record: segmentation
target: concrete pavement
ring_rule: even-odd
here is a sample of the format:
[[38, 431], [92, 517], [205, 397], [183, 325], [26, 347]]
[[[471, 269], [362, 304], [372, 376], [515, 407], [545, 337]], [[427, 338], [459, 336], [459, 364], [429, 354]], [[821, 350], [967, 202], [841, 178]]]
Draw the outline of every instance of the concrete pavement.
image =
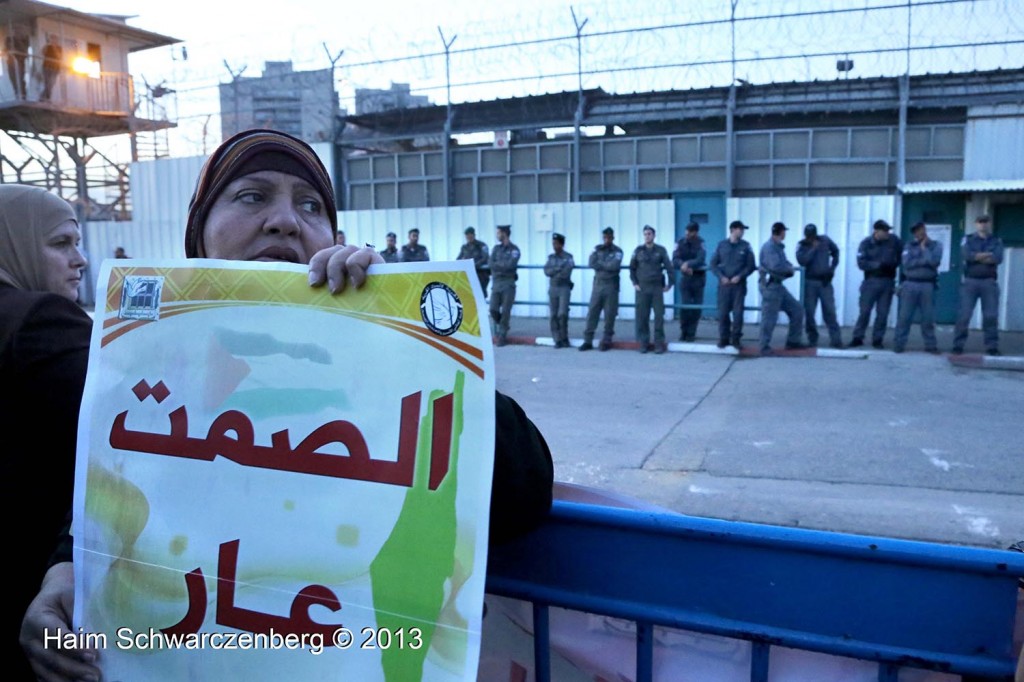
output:
[[[676, 353], [660, 356], [621, 351], [581, 353], [575, 350], [512, 345], [497, 349], [498, 387], [518, 400], [542, 430], [553, 449], [557, 480], [608, 489], [687, 514], [839, 531], [997, 547], [1024, 538], [1024, 445], [1019, 424], [1024, 395], [1024, 373], [1001, 371], [978, 372], [927, 354], [873, 351], [856, 361], [821, 358], [810, 362], [781, 357], [750, 360], [734, 356]], [[530, 321], [514, 320], [512, 334], [529, 329]]]

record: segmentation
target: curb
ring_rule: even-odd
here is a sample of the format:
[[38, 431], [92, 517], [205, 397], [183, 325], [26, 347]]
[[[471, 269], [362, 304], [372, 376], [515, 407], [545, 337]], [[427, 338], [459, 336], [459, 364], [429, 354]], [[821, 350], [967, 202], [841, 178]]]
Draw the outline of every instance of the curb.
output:
[[[709, 355], [726, 355], [747, 358], [760, 358], [760, 351], [754, 346], [746, 346], [739, 350], [733, 347], [719, 348], [715, 345], [704, 343], [668, 342], [666, 351], [677, 353], [689, 353]], [[774, 351], [771, 357], [819, 357], [837, 359], [865, 359], [869, 356], [868, 352], [856, 350], [845, 350], [826, 348], [809, 348], [794, 350], [779, 349]], [[508, 345], [528, 345], [554, 348], [555, 343], [553, 337], [509, 336], [507, 340]], [[612, 342], [612, 349], [638, 351], [640, 343], [633, 341], [626, 342]], [[582, 344], [582, 339], [570, 339], [570, 347], [579, 348]]]
[[952, 365], [966, 368], [1015, 371], [1024, 371], [1024, 357], [1006, 356], [991, 356], [976, 354], [966, 354], [964, 355], [951, 355], [947, 358]]
[[[1024, 371], [1024, 357], [1010, 356], [990, 356], [977, 354], [947, 355], [948, 362], [953, 365], [967, 368], [1018, 371]], [[791, 350], [781, 348], [773, 351], [771, 358], [791, 358], [814, 357], [834, 359], [856, 359], [861, 360], [878, 355], [892, 356], [892, 351], [814, 348]], [[761, 358], [760, 352], [755, 346], [746, 346], [739, 350], [732, 347], [720, 348], [708, 343], [668, 342], [667, 352], [712, 355], [727, 355], [745, 358]], [[508, 345], [520, 345], [554, 347], [553, 337], [511, 336], [507, 338]], [[634, 341], [612, 343], [612, 350], [624, 350], [637, 351], [640, 345]], [[582, 339], [570, 339], [571, 348], [579, 348], [582, 344]]]

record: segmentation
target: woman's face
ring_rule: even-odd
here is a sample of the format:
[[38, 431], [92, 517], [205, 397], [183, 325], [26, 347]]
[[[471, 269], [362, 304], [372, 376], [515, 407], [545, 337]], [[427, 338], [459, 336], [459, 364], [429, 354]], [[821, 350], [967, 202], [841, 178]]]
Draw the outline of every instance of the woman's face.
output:
[[73, 301], [77, 300], [82, 269], [87, 265], [87, 261], [80, 249], [81, 234], [76, 221], [70, 219], [61, 223], [46, 236], [42, 251], [43, 263], [45, 270], [45, 290], [65, 297]]
[[253, 261], [280, 261], [306, 264], [315, 253], [333, 245], [333, 235], [330, 220], [320, 193], [304, 179], [278, 171], [264, 170], [239, 177], [226, 186], [215, 200], [206, 218], [202, 239], [206, 258]]

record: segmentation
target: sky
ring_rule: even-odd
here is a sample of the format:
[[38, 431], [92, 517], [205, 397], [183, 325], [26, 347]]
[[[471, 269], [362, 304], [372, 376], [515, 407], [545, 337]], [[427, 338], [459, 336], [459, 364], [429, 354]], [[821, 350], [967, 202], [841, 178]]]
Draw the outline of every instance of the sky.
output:
[[[586, 36], [581, 44], [584, 88], [601, 87], [613, 93], [726, 85], [734, 78], [729, 61], [733, 44], [729, 23], [699, 23], [730, 18], [731, 0], [518, 0], [513, 4], [475, 0], [376, 0], [370, 3], [343, 3], [336, 0], [293, 0], [285, 5], [235, 0], [67, 0], [53, 3], [88, 12], [129, 15], [131, 25], [182, 39], [183, 44], [134, 54], [131, 59], [132, 74], [152, 85], [163, 83], [177, 92], [164, 101], [179, 127], [172, 138], [172, 155], [198, 154], [220, 142], [218, 86], [244, 69], [244, 76], [259, 76], [265, 61], [292, 61], [296, 70], [329, 68], [329, 53], [339, 57], [335, 74], [342, 105], [352, 112], [356, 87], [388, 88], [391, 82], [405, 82], [435, 103], [445, 102], [445, 63], [443, 55], [378, 63], [401, 57], [444, 53], [440, 29], [453, 48], [451, 62], [452, 100], [458, 102], [573, 90], [578, 86], [574, 10]], [[836, 78], [836, 56], [850, 53], [856, 65], [850, 77], [900, 74], [907, 69], [906, 41], [909, 32], [913, 46], [966, 45], [941, 51], [916, 49], [911, 55], [911, 72], [965, 70], [1024, 66], [1024, 43], [978, 47], [978, 43], [1024, 41], [1024, 3], [1019, 0], [977, 0], [939, 4], [934, 0], [915, 0], [909, 28], [905, 0], [735, 0], [735, 16], [744, 19], [825, 9], [850, 10], [827, 16], [742, 20], [735, 23], [736, 76], [752, 83]], [[651, 30], [655, 27], [684, 23], [691, 26]], [[865, 7], [893, 8], [866, 12]]]

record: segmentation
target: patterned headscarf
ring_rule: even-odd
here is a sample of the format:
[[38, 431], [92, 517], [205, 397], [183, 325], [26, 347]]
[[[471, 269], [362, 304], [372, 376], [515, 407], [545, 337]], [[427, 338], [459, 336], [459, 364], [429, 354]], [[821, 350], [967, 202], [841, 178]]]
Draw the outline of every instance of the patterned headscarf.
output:
[[46, 280], [42, 255], [46, 239], [55, 228], [68, 220], [78, 221], [72, 207], [63, 199], [42, 188], [15, 184], [0, 184], [0, 282], [23, 290], [46, 291]]
[[323, 164], [308, 144], [285, 133], [264, 129], [254, 129], [241, 132], [222, 143], [203, 166], [190, 204], [185, 237], [185, 255], [190, 258], [206, 256], [202, 237], [208, 212], [222, 190], [231, 182], [239, 177], [262, 170], [274, 170], [297, 176], [309, 182], [320, 194], [332, 227], [333, 236], [337, 235], [337, 213], [332, 182]]

